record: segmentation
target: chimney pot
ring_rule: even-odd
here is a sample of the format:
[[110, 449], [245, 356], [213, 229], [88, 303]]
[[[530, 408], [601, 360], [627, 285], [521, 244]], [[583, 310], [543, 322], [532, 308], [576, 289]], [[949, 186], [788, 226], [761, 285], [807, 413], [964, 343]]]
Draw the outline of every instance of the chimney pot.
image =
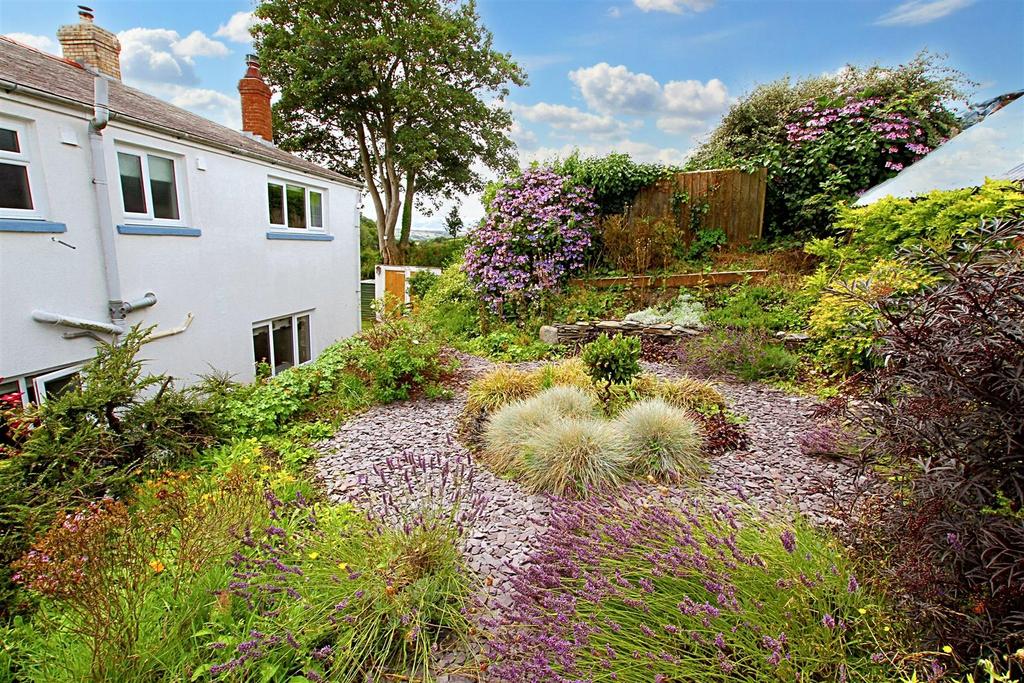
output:
[[107, 76], [121, 80], [119, 57], [121, 46], [115, 34], [94, 24], [94, 11], [86, 5], [78, 5], [80, 23], [61, 26], [57, 34], [65, 58], [94, 68]]
[[246, 54], [247, 71], [238, 84], [238, 90], [240, 95], [242, 115], [242, 130], [272, 142], [273, 132], [271, 107], [270, 100], [273, 93], [262, 77], [256, 55]]

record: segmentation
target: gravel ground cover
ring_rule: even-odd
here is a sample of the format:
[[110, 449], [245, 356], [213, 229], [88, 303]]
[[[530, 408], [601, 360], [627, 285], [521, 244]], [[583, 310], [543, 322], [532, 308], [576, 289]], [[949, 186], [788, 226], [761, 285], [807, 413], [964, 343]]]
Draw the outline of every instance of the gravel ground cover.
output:
[[[417, 492], [451, 490], [450, 482], [441, 482], [442, 472], [469, 468], [471, 485], [478, 499], [479, 513], [467, 535], [464, 549], [469, 566], [482, 580], [487, 608], [498, 609], [510, 603], [511, 579], [541, 542], [552, 505], [547, 496], [526, 494], [515, 482], [498, 478], [482, 466], [473, 466], [471, 453], [456, 439], [457, 421], [465, 402], [465, 387], [474, 377], [494, 367], [490, 361], [461, 354], [462, 367], [454, 398], [447, 400], [419, 400], [376, 407], [346, 422], [333, 438], [318, 444], [317, 474], [332, 501], [375, 505], [385, 494], [397, 496], [393, 482], [407, 478], [407, 488]], [[847, 505], [854, 499], [857, 473], [851, 464], [838, 460], [801, 454], [797, 438], [814, 424], [815, 398], [793, 396], [762, 385], [717, 383], [734, 412], [747, 418], [745, 426], [750, 436], [749, 447], [711, 458], [711, 471], [699, 485], [707, 496], [741, 496], [762, 509], [798, 510], [813, 521], [826, 526], [841, 523], [835, 514], [836, 504]], [[667, 378], [680, 373], [671, 365], [645, 363], [645, 369]], [[679, 487], [680, 496], [694, 493]]]

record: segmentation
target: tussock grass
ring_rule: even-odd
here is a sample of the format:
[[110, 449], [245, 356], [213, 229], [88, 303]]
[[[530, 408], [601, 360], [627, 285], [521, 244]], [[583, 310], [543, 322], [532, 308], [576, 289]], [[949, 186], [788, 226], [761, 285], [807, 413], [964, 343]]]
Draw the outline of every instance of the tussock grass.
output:
[[565, 418], [551, 422], [542, 429], [538, 429], [526, 444], [522, 458], [523, 470], [521, 480], [528, 490], [574, 497], [586, 495], [589, 491], [621, 484], [626, 476], [627, 457], [621, 435], [615, 425], [604, 420], [589, 418]]
[[708, 468], [701, 455], [702, 439], [699, 426], [684, 410], [673, 406], [660, 399], [647, 399], [627, 407], [615, 421], [628, 457], [628, 470], [636, 476], [675, 480], [680, 479], [694, 479]]

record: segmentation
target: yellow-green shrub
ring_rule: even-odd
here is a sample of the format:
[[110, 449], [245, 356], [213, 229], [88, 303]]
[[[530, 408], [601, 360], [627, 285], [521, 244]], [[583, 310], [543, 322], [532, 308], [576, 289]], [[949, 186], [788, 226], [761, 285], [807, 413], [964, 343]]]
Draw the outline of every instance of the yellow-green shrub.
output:
[[816, 362], [820, 370], [830, 374], [844, 375], [870, 367], [876, 362], [870, 353], [875, 343], [874, 332], [876, 317], [868, 303], [895, 294], [909, 294], [934, 281], [934, 276], [895, 260], [883, 260], [876, 263], [867, 274], [834, 285], [832, 289], [823, 294], [811, 311], [809, 328], [816, 350]]

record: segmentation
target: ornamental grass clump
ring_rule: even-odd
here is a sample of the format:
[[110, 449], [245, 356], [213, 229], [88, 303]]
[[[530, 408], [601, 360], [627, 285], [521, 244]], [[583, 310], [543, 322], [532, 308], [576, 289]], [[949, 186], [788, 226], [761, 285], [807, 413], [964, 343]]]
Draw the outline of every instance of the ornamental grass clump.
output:
[[509, 404], [529, 398], [538, 392], [541, 388], [539, 380], [535, 374], [512, 367], [500, 366], [472, 383], [468, 389], [467, 410], [477, 413], [486, 412], [493, 412]]
[[532, 492], [542, 492], [571, 497], [585, 496], [594, 491], [618, 485], [625, 481], [628, 460], [621, 434], [614, 425], [604, 420], [592, 418], [560, 418], [552, 421], [542, 428], [535, 430], [523, 447], [521, 483]]
[[634, 476], [672, 481], [694, 479], [708, 469], [701, 454], [702, 440], [699, 424], [685, 412], [659, 399], [646, 399], [625, 409], [616, 419], [615, 424], [622, 436], [623, 444], [628, 455], [627, 468]]
[[615, 681], [622, 683], [686, 681], [890, 681], [895, 679], [892, 663], [899, 660], [901, 649], [894, 636], [899, 630], [881, 598], [858, 581], [842, 548], [804, 523], [786, 523], [726, 504], [652, 498], [650, 490], [634, 489], [559, 505], [538, 551], [514, 580], [513, 604], [506, 614], [490, 624], [489, 672], [494, 680], [514, 682]]
[[487, 421], [483, 438], [484, 447], [483, 454], [489, 465], [499, 474], [514, 475], [522, 470], [522, 457], [526, 444], [537, 432], [547, 429], [553, 421], [569, 418], [594, 417], [598, 411], [597, 403], [593, 396], [571, 386], [554, 386], [529, 399], [511, 404], [498, 411]]

